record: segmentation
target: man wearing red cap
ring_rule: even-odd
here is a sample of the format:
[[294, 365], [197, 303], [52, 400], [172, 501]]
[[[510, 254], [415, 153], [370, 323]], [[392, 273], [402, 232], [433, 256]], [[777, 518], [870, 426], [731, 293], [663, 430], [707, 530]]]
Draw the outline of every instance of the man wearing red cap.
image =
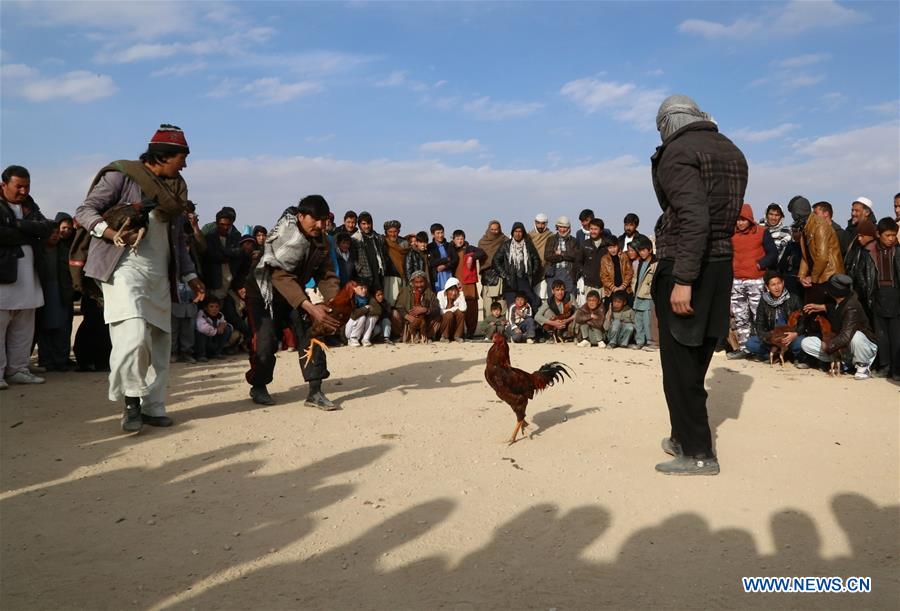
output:
[[[174, 423], [166, 414], [165, 401], [171, 343], [171, 290], [179, 281], [188, 283], [197, 302], [204, 297], [205, 287], [198, 277], [187, 249], [182, 229], [187, 199], [187, 186], [179, 171], [185, 168], [189, 149], [182, 130], [164, 123], [152, 138], [138, 161], [125, 160], [115, 161], [102, 168], [93, 181], [85, 201], [76, 211], [76, 220], [92, 236], [83, 273], [98, 282], [103, 292], [105, 321], [109, 326], [112, 349], [110, 356], [109, 400], [125, 402], [121, 425], [124, 432], [137, 432], [145, 424], [167, 427]], [[131, 204], [155, 201], [141, 243], [135, 248], [122, 248], [112, 242], [117, 233], [103, 218], [102, 214], [117, 204]], [[118, 233], [127, 246], [135, 245], [138, 235], [135, 230]]]

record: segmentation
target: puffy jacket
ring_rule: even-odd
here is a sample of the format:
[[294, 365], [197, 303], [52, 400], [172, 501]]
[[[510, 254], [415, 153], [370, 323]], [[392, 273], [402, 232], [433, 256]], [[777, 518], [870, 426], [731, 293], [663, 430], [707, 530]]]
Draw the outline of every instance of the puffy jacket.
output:
[[[609, 298], [614, 290], [615, 284], [615, 271], [612, 257], [608, 253], [603, 255], [600, 261], [600, 274], [601, 284], [604, 290], [604, 297]], [[623, 253], [619, 253], [616, 258], [616, 263], [620, 266], [622, 278], [622, 285], [624, 283], [626, 292], [630, 293], [633, 291], [632, 286], [632, 282], [634, 271], [630, 260], [627, 255]]]
[[757, 225], [754, 221], [753, 212], [750, 204], [744, 203], [739, 217], [749, 221], [750, 225], [744, 232], [736, 229], [732, 239], [732, 244], [734, 252], [733, 269], [735, 279], [758, 279], [763, 277], [767, 268], [774, 267], [777, 263], [778, 255], [777, 246], [769, 233]]
[[837, 236], [829, 221], [825, 218], [811, 213], [803, 229], [803, 237], [800, 241], [801, 253], [801, 259], [798, 274], [799, 278], [811, 277], [813, 284], [824, 284], [832, 275], [845, 273], [840, 247]]
[[[767, 303], [764, 298], [760, 299], [756, 314], [751, 329], [751, 334], [756, 336], [766, 343], [770, 343], [771, 332], [778, 324], [777, 322], [779, 315], [784, 317], [785, 322], [792, 312], [802, 309], [803, 304], [799, 297], [792, 293], [785, 302], [778, 306], [772, 306]], [[805, 329], [805, 320], [802, 315], [798, 323], [797, 332], [804, 335]]]
[[730, 260], [732, 256], [731, 236], [744, 199], [748, 178], [748, 165], [743, 153], [728, 138], [718, 133], [717, 125], [709, 120], [691, 123], [676, 131], [659, 146], [651, 159], [653, 184], [662, 212], [655, 229], [658, 258], [673, 260], [673, 276], [678, 284], [692, 284], [699, 276], [703, 263], [712, 260]]

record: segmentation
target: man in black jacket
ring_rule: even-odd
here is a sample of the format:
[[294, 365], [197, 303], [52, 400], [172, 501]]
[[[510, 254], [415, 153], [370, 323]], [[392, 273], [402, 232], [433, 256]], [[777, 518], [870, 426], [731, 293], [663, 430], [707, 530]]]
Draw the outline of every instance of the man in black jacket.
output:
[[865, 380], [871, 377], [870, 368], [877, 354], [876, 338], [863, 308], [853, 289], [852, 279], [844, 274], [834, 274], [825, 285], [825, 294], [832, 299], [826, 304], [807, 304], [803, 311], [808, 314], [825, 313], [835, 336], [830, 339], [821, 339], [817, 337], [806, 337], [801, 344], [803, 351], [823, 362], [831, 362], [837, 359], [854, 363], [856, 370], [854, 379]]
[[[583, 295], [587, 295], [592, 289], [600, 293], [603, 286], [600, 279], [600, 260], [607, 251], [603, 233], [603, 220], [596, 218], [592, 218], [588, 226], [588, 233], [586, 239], [581, 243], [579, 268], [581, 271], [584, 282]], [[578, 302], [583, 305], [584, 297]]]
[[35, 309], [45, 304], [37, 269], [37, 262], [41, 255], [40, 243], [50, 235], [52, 227], [30, 195], [30, 175], [27, 169], [21, 166], [10, 166], [3, 170], [0, 186], [0, 390], [7, 388], [7, 383], [28, 384], [44, 383], [44, 379], [29, 372], [28, 362], [31, 351], [35, 322]]
[[705, 376], [717, 342], [728, 333], [729, 300], [732, 284], [732, 235], [744, 198], [748, 176], [748, 167], [744, 155], [729, 139], [719, 133], [715, 122], [687, 96], [673, 95], [663, 102], [656, 118], [662, 141], [651, 159], [653, 185], [663, 212], [655, 229], [659, 261], [652, 289], [659, 327], [663, 384], [671, 422], [671, 436], [663, 439], [662, 448], [675, 459], [655, 466], [664, 474], [715, 475], [720, 471], [713, 449], [706, 405]]

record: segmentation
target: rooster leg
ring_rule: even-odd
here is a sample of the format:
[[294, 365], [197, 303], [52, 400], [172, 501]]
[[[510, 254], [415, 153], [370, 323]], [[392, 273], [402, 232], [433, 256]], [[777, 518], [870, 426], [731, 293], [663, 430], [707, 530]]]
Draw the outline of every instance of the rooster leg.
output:
[[523, 424], [524, 420], [518, 420], [512, 436], [508, 442], [508, 445], [511, 445], [516, 442], [519, 431], [523, 428]]
[[528, 436], [526, 433], [526, 429], [529, 425], [528, 421], [523, 420], [522, 422], [521, 429], [520, 428], [521, 432], [523, 438], [528, 437], [530, 440], [530, 433]]
[[146, 230], [144, 227], [138, 230], [135, 241], [131, 246], [131, 252], [132, 254], [136, 253], [137, 248], [140, 242], [145, 234]]
[[122, 233], [129, 227], [130, 221], [131, 219], [126, 217], [125, 221], [116, 233], [113, 238], [113, 242], [118, 248], [123, 248], [127, 245], [121, 237]]
[[313, 357], [313, 351], [316, 346], [323, 350], [328, 351], [327, 345], [321, 341], [315, 338], [311, 338], [309, 345], [301, 357], [301, 360], [305, 358], [306, 360], [304, 366], [308, 366]]
[[785, 350], [783, 349], [779, 351], [780, 366], [784, 367], [785, 361]]

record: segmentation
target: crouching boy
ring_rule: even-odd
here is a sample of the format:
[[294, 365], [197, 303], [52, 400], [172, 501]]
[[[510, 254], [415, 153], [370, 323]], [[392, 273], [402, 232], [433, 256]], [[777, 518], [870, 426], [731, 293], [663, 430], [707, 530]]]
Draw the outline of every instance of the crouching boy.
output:
[[203, 307], [198, 313], [196, 323], [195, 351], [198, 361], [205, 362], [210, 358], [219, 359], [224, 358], [223, 352], [225, 348], [233, 346], [239, 343], [242, 335], [232, 327], [225, 319], [224, 315], [221, 311], [221, 302], [216, 296], [208, 295]]
[[604, 329], [607, 335], [607, 348], [611, 349], [621, 346], [627, 346], [634, 332], [634, 311], [627, 305], [628, 294], [623, 291], [616, 291], [611, 296], [609, 312], [607, 312], [604, 324]]
[[598, 290], [590, 290], [586, 296], [586, 303], [575, 312], [575, 323], [578, 329], [581, 340], [578, 344], [579, 347], [604, 346], [605, 333], [603, 328], [605, 313]]

